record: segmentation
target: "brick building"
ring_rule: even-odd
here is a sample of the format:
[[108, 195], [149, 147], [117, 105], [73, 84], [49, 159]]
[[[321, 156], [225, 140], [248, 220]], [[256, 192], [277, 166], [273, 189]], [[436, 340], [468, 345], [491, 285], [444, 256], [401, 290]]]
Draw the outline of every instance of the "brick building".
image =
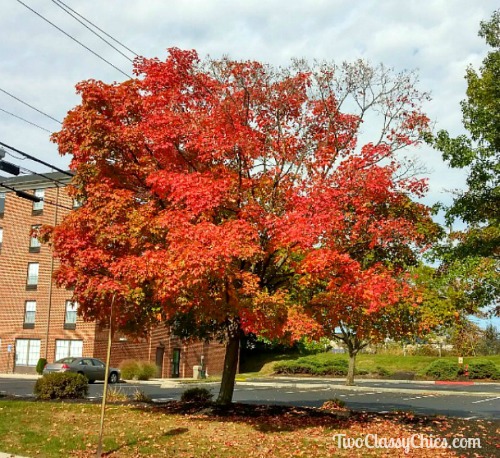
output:
[[[51, 277], [58, 264], [57, 260], [53, 258], [50, 247], [42, 245], [30, 235], [37, 226], [57, 224], [73, 206], [72, 199], [66, 194], [65, 187], [69, 177], [61, 173], [50, 173], [43, 176], [29, 175], [12, 178], [0, 178], [0, 182], [12, 189], [0, 188], [0, 372], [33, 373], [40, 357], [53, 361], [66, 356], [90, 356], [105, 359], [107, 343], [107, 332], [99, 330], [95, 323], [83, 321], [77, 314], [77, 304], [73, 304], [71, 290], [56, 287]], [[157, 327], [146, 340], [136, 341], [124, 336], [116, 336], [112, 344], [111, 365], [118, 366], [124, 359], [139, 359], [157, 363], [159, 377], [193, 377], [193, 366], [200, 365], [202, 360], [210, 375], [221, 374], [223, 365], [224, 347], [218, 343], [185, 342], [171, 335], [166, 327]], [[18, 196], [15, 191], [23, 191], [44, 199], [39, 202], [34, 202]]]

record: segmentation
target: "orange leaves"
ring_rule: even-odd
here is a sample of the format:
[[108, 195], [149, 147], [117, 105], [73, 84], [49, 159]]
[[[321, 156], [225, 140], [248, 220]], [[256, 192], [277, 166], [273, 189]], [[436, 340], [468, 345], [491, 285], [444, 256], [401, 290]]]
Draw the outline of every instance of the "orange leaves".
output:
[[325, 334], [325, 331], [319, 322], [309, 315], [301, 308], [297, 306], [292, 306], [288, 312], [288, 319], [284, 330], [289, 336], [291, 341], [299, 341], [302, 337], [306, 336], [313, 340], [317, 340]]
[[[120, 317], [130, 317], [135, 329], [142, 330], [160, 314], [166, 320], [179, 313], [195, 313], [197, 321], [214, 320], [223, 325], [232, 320], [239, 321], [246, 332], [281, 334], [290, 308], [291, 322], [302, 323], [304, 333], [317, 333], [317, 327], [305, 316], [299, 319], [291, 304], [311, 294], [311, 304], [326, 306], [325, 317], [348, 316], [359, 309], [370, 315], [395, 302], [400, 294], [395, 278], [406, 263], [413, 261], [411, 247], [424, 242], [419, 231], [428, 216], [425, 208], [408, 204], [409, 195], [421, 193], [426, 186], [421, 181], [396, 179], [399, 164], [394, 153], [405, 144], [415, 142], [426, 121], [419, 111], [419, 96], [407, 79], [402, 86], [400, 76], [392, 76], [383, 68], [370, 69], [364, 62], [338, 67], [330, 63], [311, 67], [299, 61], [282, 70], [259, 63], [227, 60], [200, 62], [196, 52], [172, 48], [166, 60], [140, 58], [136, 62], [136, 79], [111, 85], [91, 80], [78, 84], [81, 103], [68, 114], [61, 131], [53, 137], [62, 153], [73, 154], [74, 196], [85, 202], [82, 208], [67, 217], [49, 236], [62, 263], [57, 276], [61, 284], [72, 285], [85, 314], [106, 318], [111, 292], [117, 292]], [[388, 114], [377, 141], [358, 147], [358, 129], [369, 109]], [[360, 93], [370, 98], [370, 89], [384, 93], [364, 107]], [[390, 116], [396, 103], [407, 116], [403, 118]]]

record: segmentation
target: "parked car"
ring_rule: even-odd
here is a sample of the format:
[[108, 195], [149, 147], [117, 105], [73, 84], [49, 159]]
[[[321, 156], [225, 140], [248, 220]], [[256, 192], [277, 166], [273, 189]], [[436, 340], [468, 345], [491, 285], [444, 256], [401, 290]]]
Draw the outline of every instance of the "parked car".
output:
[[[54, 372], [72, 372], [79, 373], [86, 376], [91, 384], [96, 380], [105, 380], [105, 363], [99, 359], [88, 357], [65, 357], [53, 363], [47, 364], [43, 370], [43, 374], [46, 374]], [[119, 369], [110, 367], [108, 380], [110, 384], [117, 383], [120, 379], [121, 374]]]

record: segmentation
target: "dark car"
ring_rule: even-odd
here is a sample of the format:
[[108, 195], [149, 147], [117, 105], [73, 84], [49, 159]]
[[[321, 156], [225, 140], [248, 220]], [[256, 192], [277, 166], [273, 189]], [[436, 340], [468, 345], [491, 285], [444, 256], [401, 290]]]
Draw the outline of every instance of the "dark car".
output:
[[[65, 357], [53, 363], [46, 365], [42, 374], [46, 374], [54, 372], [72, 372], [79, 373], [86, 376], [91, 384], [96, 380], [105, 380], [105, 363], [98, 359], [89, 357]], [[110, 384], [117, 383], [120, 379], [120, 369], [110, 367], [108, 380]]]

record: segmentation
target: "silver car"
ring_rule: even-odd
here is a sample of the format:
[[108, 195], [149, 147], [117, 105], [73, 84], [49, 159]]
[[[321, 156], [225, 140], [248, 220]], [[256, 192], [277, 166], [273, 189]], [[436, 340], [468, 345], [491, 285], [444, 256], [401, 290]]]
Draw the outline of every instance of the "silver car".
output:
[[[98, 359], [89, 357], [65, 357], [53, 363], [46, 365], [42, 374], [46, 374], [54, 372], [73, 372], [82, 374], [88, 378], [89, 383], [92, 383], [96, 380], [105, 380], [105, 363]], [[108, 381], [112, 384], [117, 383], [120, 379], [120, 369], [110, 367]]]

